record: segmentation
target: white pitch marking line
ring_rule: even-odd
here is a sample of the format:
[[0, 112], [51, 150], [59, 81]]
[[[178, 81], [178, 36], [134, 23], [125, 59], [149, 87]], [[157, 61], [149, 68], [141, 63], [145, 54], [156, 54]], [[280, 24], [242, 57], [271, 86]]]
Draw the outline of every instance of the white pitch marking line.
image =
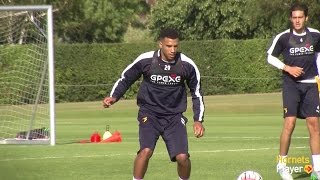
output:
[[[110, 157], [128, 155], [132, 156], [136, 155], [135, 153], [133, 154], [127, 153], [129, 154], [114, 154], [96, 155], [80, 155], [64, 157], [65, 156], [56, 156], [38, 157], [23, 158], [19, 158], [13, 159], [15, 158], [9, 159], [0, 159], [0, 162], [11, 161], [16, 161], [33, 160], [52, 159], [58, 159], [77, 158], [86, 158], [105, 157]], [[238, 149], [220, 150], [215, 150], [197, 151], [188, 151], [191, 153], [211, 153], [230, 152], [237, 152], [252, 151], [271, 150], [276, 150], [279, 148], [252, 148], [248, 149]], [[302, 146], [300, 147], [292, 147], [290, 148], [299, 149], [303, 149], [310, 148], [306, 146]], [[168, 154], [164, 152], [162, 153], [153, 153], [156, 154]]]
[[[251, 136], [244, 137], [246, 136], [242, 137], [233, 137], [229, 136], [225, 137], [216, 137], [218, 136], [212, 137], [208, 137], [204, 136], [204, 138], [213, 139], [279, 139], [279, 137], [254, 137], [256, 136], [250, 137]], [[291, 137], [291, 139], [306, 139], [310, 137], [304, 136], [306, 137], [301, 136], [303, 137]], [[194, 136], [189, 136], [192, 137]]]
[[[227, 152], [236, 152], [251, 151], [269, 150], [276, 150], [280, 148], [251, 148], [249, 149], [237, 149], [221, 150], [216, 150], [200, 151], [190, 151], [190, 153], [212, 153]], [[290, 148], [299, 149], [305, 149], [309, 147], [303, 146], [299, 147], [292, 147]]]
[[[251, 136], [237, 137], [228, 136], [226, 137], [211, 136], [209, 137], [210, 136], [205, 136], [201, 139], [279, 139], [279, 137], [260, 137], [256, 136], [255, 138], [255, 136], [249, 137]], [[302, 136], [298, 136], [300, 137], [291, 137], [291, 139], [307, 139], [310, 137], [304, 136], [306, 137]], [[138, 139], [138, 137], [127, 137], [124, 139]], [[188, 136], [188, 138], [192, 138], [195, 136]], [[67, 139], [62, 139], [65, 140]], [[84, 137], [83, 139], [85, 139]], [[57, 140], [59, 140], [58, 138]], [[71, 140], [70, 138], [69, 140]]]

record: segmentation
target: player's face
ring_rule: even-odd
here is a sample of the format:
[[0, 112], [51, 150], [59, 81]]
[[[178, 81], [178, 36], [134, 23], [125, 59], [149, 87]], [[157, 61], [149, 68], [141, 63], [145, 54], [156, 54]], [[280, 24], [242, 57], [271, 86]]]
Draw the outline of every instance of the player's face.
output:
[[161, 50], [161, 58], [164, 60], [169, 61], [173, 61], [176, 55], [178, 47], [179, 41], [180, 40], [176, 39], [165, 38], [161, 40], [160, 39], [159, 46]]
[[291, 15], [290, 20], [292, 24], [292, 28], [298, 33], [302, 33], [304, 31], [306, 20], [307, 22], [308, 17], [306, 17], [303, 11], [298, 10], [296, 11], [292, 11]]

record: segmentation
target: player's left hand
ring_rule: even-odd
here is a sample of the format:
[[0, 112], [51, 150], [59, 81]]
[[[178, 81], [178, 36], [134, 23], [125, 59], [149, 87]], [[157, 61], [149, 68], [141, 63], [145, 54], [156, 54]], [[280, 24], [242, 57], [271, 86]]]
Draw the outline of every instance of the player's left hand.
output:
[[193, 125], [194, 133], [195, 137], [199, 138], [203, 136], [204, 134], [205, 129], [203, 125], [200, 121], [195, 121]]

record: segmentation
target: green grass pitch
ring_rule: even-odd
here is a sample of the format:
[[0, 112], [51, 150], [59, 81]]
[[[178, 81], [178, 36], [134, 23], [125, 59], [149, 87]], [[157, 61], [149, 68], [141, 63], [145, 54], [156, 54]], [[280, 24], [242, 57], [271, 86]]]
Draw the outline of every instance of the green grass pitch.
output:
[[[121, 100], [109, 109], [104, 109], [101, 102], [67, 103], [56, 104], [56, 124], [57, 142], [56, 146], [38, 145], [0, 145], [0, 180], [35, 180], [39, 179], [54, 180], [124, 180], [132, 179], [132, 171], [133, 161], [138, 148], [138, 126], [136, 118], [138, 109], [135, 100]], [[279, 137], [282, 125], [282, 102], [280, 93], [272, 93], [270, 94], [249, 94], [241, 95], [209, 96], [204, 98], [206, 107], [205, 120], [204, 124], [206, 129], [205, 136], [199, 139], [193, 137], [192, 126], [192, 115], [190, 98], [188, 110], [185, 114], [189, 120], [188, 124], [189, 146], [192, 164], [191, 180], [235, 180], [242, 171], [251, 170], [259, 172], [265, 180], [273, 180], [280, 179], [276, 172], [276, 159], [279, 149]], [[150, 161], [148, 170], [144, 180], [177, 180], [176, 163], [170, 162], [164, 143], [160, 137], [153, 156]], [[299, 120], [294, 132], [289, 155], [296, 157], [310, 157], [308, 134], [304, 120]], [[106, 124], [110, 125], [110, 132], [117, 130], [121, 132], [123, 139], [122, 143], [98, 144], [89, 143], [85, 144], [77, 143], [81, 140], [89, 139], [91, 134], [96, 130], [102, 135], [105, 129]], [[309, 174], [303, 172], [292, 174], [297, 179], [310, 179]], [[306, 164], [301, 163], [294, 166], [301, 166]]]

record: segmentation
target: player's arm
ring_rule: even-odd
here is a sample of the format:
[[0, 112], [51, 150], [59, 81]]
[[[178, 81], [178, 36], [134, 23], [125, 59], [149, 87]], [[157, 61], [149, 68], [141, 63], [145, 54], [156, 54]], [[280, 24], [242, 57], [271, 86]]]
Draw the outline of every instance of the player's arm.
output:
[[315, 45], [315, 49], [314, 47], [316, 54], [315, 53], [316, 58], [316, 63], [318, 71], [318, 77], [320, 77], [320, 34], [319, 32], [318, 37], [319, 35], [317, 43]]
[[316, 61], [318, 73], [318, 76], [320, 76], [320, 52], [316, 52]]
[[319, 93], [320, 91], [320, 38], [318, 38], [318, 41], [315, 46], [315, 50], [316, 54], [315, 53], [316, 59], [316, 63], [318, 72], [318, 76], [316, 76], [316, 79], [315, 77], [317, 84]]
[[279, 69], [284, 70], [285, 66], [286, 66], [281, 60], [274, 56], [270, 54], [268, 54], [267, 61], [268, 63], [275, 67]]
[[[319, 93], [320, 93], [320, 52], [316, 52], [316, 62], [318, 73], [318, 74], [315, 78], [317, 85]], [[320, 94], [319, 95], [320, 97]]]
[[284, 71], [295, 77], [299, 77], [300, 75], [304, 74], [303, 68], [295, 66], [292, 66], [286, 65], [280, 60], [276, 57], [269, 54], [267, 58], [268, 63], [274, 66], [275, 67]]
[[285, 64], [279, 59], [278, 58], [284, 49], [284, 45], [281, 42], [281, 35], [277, 35], [272, 41], [272, 42], [268, 50], [267, 51], [267, 62], [273, 66], [279, 69], [283, 70], [285, 66]]
[[203, 96], [201, 90], [200, 81], [200, 73], [197, 67], [194, 63], [191, 63], [189, 67], [189, 76], [187, 79], [187, 84], [190, 90], [192, 98], [194, 117], [193, 115], [194, 121], [193, 127], [194, 131], [194, 135], [198, 138], [203, 136], [204, 134], [205, 129], [202, 123], [203, 122], [204, 114], [204, 107]]
[[286, 44], [287, 40], [280, 34], [274, 38], [270, 47], [267, 52], [267, 62], [273, 66], [286, 72], [295, 77], [298, 77], [304, 74], [303, 68], [295, 66], [291, 66], [287, 65], [284, 63], [278, 58], [280, 54], [281, 54], [285, 47], [285, 44], [282, 43], [285, 42]]
[[104, 98], [103, 102], [103, 106], [106, 108], [107, 108], [119, 100], [125, 93], [135, 81], [139, 79], [142, 73], [140, 60], [137, 58], [134, 62], [126, 67], [122, 73], [120, 78], [117, 80], [112, 89], [110, 95]]

